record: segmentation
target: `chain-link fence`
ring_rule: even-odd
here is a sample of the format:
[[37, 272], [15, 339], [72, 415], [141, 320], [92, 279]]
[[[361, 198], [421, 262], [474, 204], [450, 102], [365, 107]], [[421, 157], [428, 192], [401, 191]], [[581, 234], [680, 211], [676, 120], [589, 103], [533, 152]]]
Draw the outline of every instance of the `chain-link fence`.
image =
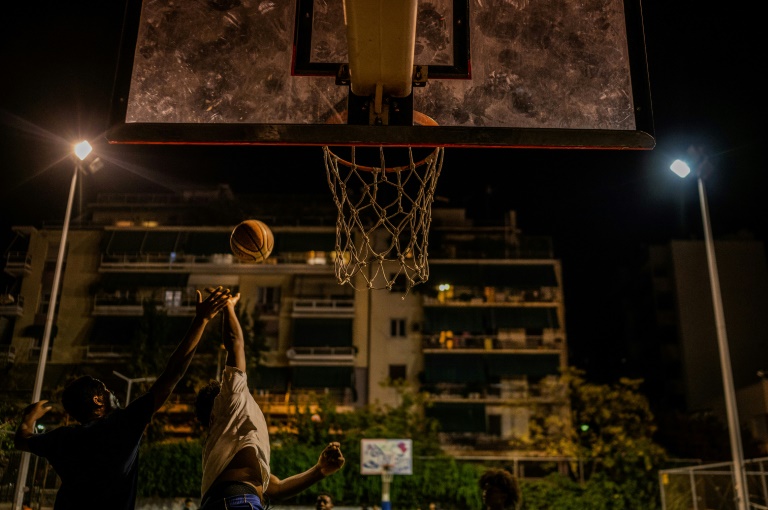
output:
[[[718, 463], [681, 468], [663, 470], [659, 471], [661, 490], [662, 510], [737, 510], [732, 469], [732, 463]], [[768, 457], [744, 461], [747, 481], [746, 489], [749, 510], [768, 510]]]

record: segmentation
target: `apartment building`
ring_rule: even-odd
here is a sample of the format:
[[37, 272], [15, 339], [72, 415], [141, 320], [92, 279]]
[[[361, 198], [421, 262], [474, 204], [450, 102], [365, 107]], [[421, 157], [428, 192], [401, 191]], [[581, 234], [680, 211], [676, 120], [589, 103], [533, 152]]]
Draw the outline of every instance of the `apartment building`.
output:
[[[235, 197], [226, 186], [216, 189], [164, 195], [102, 195], [70, 227], [56, 319], [45, 372], [44, 399], [76, 372], [99, 376], [124, 399], [131, 385], [127, 381], [147, 374], [129, 373], [139, 356], [162, 363], [186, 329], [194, 312], [195, 289], [216, 285], [237, 289], [257, 325], [262, 345], [255, 397], [275, 423], [320, 394], [331, 394], [342, 410], [372, 402], [396, 404], [397, 390], [381, 382], [401, 380], [429, 395], [430, 404], [424, 411], [441, 422], [443, 447], [458, 457], [507, 459], [546, 458], [544, 453], [530, 450], [523, 441], [537, 415], [557, 413], [567, 421], [570, 409], [557, 375], [567, 364], [561, 263], [553, 257], [550, 239], [522, 236], [512, 211], [493, 225], [475, 225], [460, 208], [434, 207], [429, 246], [429, 281], [406, 292], [405, 284], [387, 290], [360, 290], [337, 283], [334, 271], [336, 212], [330, 199], [319, 197]], [[10, 283], [0, 305], [0, 362], [18, 375], [0, 389], [8, 398], [29, 399], [37, 366], [61, 228], [18, 226], [4, 269]], [[275, 248], [265, 264], [242, 264], [230, 254], [229, 235], [234, 225], [249, 217], [263, 219], [274, 231]], [[221, 369], [222, 354], [215, 340], [201, 347], [191, 372], [213, 375]], [[183, 416], [185, 400], [181, 397], [165, 409]], [[182, 418], [174, 422], [179, 433], [185, 432]], [[148, 343], [149, 329], [162, 339]]]

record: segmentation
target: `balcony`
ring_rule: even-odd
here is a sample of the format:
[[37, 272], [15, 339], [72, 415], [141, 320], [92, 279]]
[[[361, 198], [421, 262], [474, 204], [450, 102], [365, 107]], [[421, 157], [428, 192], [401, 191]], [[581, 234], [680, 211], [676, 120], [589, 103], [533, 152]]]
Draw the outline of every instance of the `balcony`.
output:
[[31, 256], [25, 252], [9, 252], [6, 260], [5, 271], [8, 274], [12, 276], [18, 276], [28, 274], [31, 272], [32, 260]]
[[285, 352], [291, 366], [311, 365], [316, 366], [349, 365], [353, 365], [356, 348], [352, 346], [347, 346], [343, 347], [293, 347]]
[[562, 301], [561, 291], [555, 287], [543, 287], [536, 289], [524, 289], [484, 287], [480, 288], [453, 287], [448, 291], [440, 291], [437, 296], [425, 296], [423, 302], [424, 306], [540, 306]]
[[294, 298], [291, 316], [293, 318], [315, 318], [322, 317], [345, 318], [354, 318], [354, 296], [342, 296], [333, 298]]
[[126, 359], [132, 357], [132, 347], [125, 345], [89, 345], [85, 347], [85, 356], [86, 360], [96, 361], [99, 360], [107, 360]]
[[563, 339], [559, 337], [550, 338], [539, 335], [526, 335], [522, 337], [512, 338], [500, 335], [456, 335], [441, 333], [442, 334], [424, 335], [422, 342], [422, 349], [424, 353], [437, 354], [444, 353], [449, 354], [459, 351], [465, 353], [486, 353], [490, 351], [532, 351], [558, 353], [564, 346]]
[[14, 363], [16, 354], [15, 347], [11, 345], [0, 346], [0, 363], [5, 364], [10, 364]]
[[100, 293], [95, 296], [92, 315], [97, 316], [142, 316], [144, 313], [144, 304], [145, 300], [143, 298], [123, 296], [117, 293]]
[[483, 387], [469, 385], [458, 383], [438, 383], [422, 387], [423, 391], [430, 393], [430, 399], [434, 402], [462, 404], [469, 403], [483, 403], [489, 405], [520, 405], [543, 404], [567, 404], [566, 389], [563, 385], [549, 381], [535, 384], [517, 383], [518, 384], [502, 383], [489, 384]]
[[24, 307], [24, 298], [22, 295], [4, 294], [0, 296], [0, 316], [14, 316], [19, 317], [23, 315]]
[[319, 404], [320, 396], [329, 397], [337, 406], [337, 412], [351, 411], [354, 401], [351, 389], [347, 388], [331, 388], [320, 391], [296, 390], [284, 393], [274, 393], [267, 391], [254, 392], [253, 397], [266, 415], [283, 415], [290, 416], [309, 408], [310, 412], [314, 412]]

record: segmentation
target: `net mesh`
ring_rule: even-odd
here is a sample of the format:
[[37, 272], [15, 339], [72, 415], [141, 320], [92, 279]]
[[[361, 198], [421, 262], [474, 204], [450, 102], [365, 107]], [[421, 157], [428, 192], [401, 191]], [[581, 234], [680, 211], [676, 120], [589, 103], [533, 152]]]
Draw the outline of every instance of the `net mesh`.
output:
[[[428, 257], [428, 237], [431, 220], [431, 210], [436, 186], [443, 164], [444, 148], [439, 146], [423, 159], [417, 161], [412, 148], [388, 148], [388, 157], [397, 161], [397, 155], [403, 157], [403, 164], [387, 167], [384, 147], [378, 147], [377, 161], [369, 167], [359, 163], [360, 150], [352, 146], [349, 159], [342, 159], [326, 145], [323, 149], [328, 182], [338, 211], [336, 230], [335, 273], [339, 284], [350, 284], [353, 288], [384, 289], [391, 290], [400, 279], [404, 279], [407, 294], [413, 286], [427, 281], [429, 276]], [[405, 150], [406, 154], [391, 154], [396, 150]]]

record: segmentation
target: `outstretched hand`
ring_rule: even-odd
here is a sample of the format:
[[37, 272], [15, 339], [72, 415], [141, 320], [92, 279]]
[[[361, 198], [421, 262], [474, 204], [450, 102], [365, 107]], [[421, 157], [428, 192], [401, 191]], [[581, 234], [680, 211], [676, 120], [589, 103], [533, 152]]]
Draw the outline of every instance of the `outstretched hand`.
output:
[[322, 452], [318, 460], [318, 464], [323, 475], [324, 476], [328, 476], [340, 470], [344, 464], [345, 460], [341, 451], [339, 442], [331, 442]]
[[196, 303], [196, 315], [206, 320], [210, 320], [221, 310], [226, 306], [228, 301], [231, 297], [230, 290], [220, 286], [213, 289], [207, 289], [211, 293], [203, 300], [200, 290], [196, 291], [197, 302]]
[[28, 405], [23, 411], [22, 421], [36, 421], [47, 413], [51, 410], [52, 406], [48, 405], [47, 406], [48, 400], [42, 400], [35, 403]]

